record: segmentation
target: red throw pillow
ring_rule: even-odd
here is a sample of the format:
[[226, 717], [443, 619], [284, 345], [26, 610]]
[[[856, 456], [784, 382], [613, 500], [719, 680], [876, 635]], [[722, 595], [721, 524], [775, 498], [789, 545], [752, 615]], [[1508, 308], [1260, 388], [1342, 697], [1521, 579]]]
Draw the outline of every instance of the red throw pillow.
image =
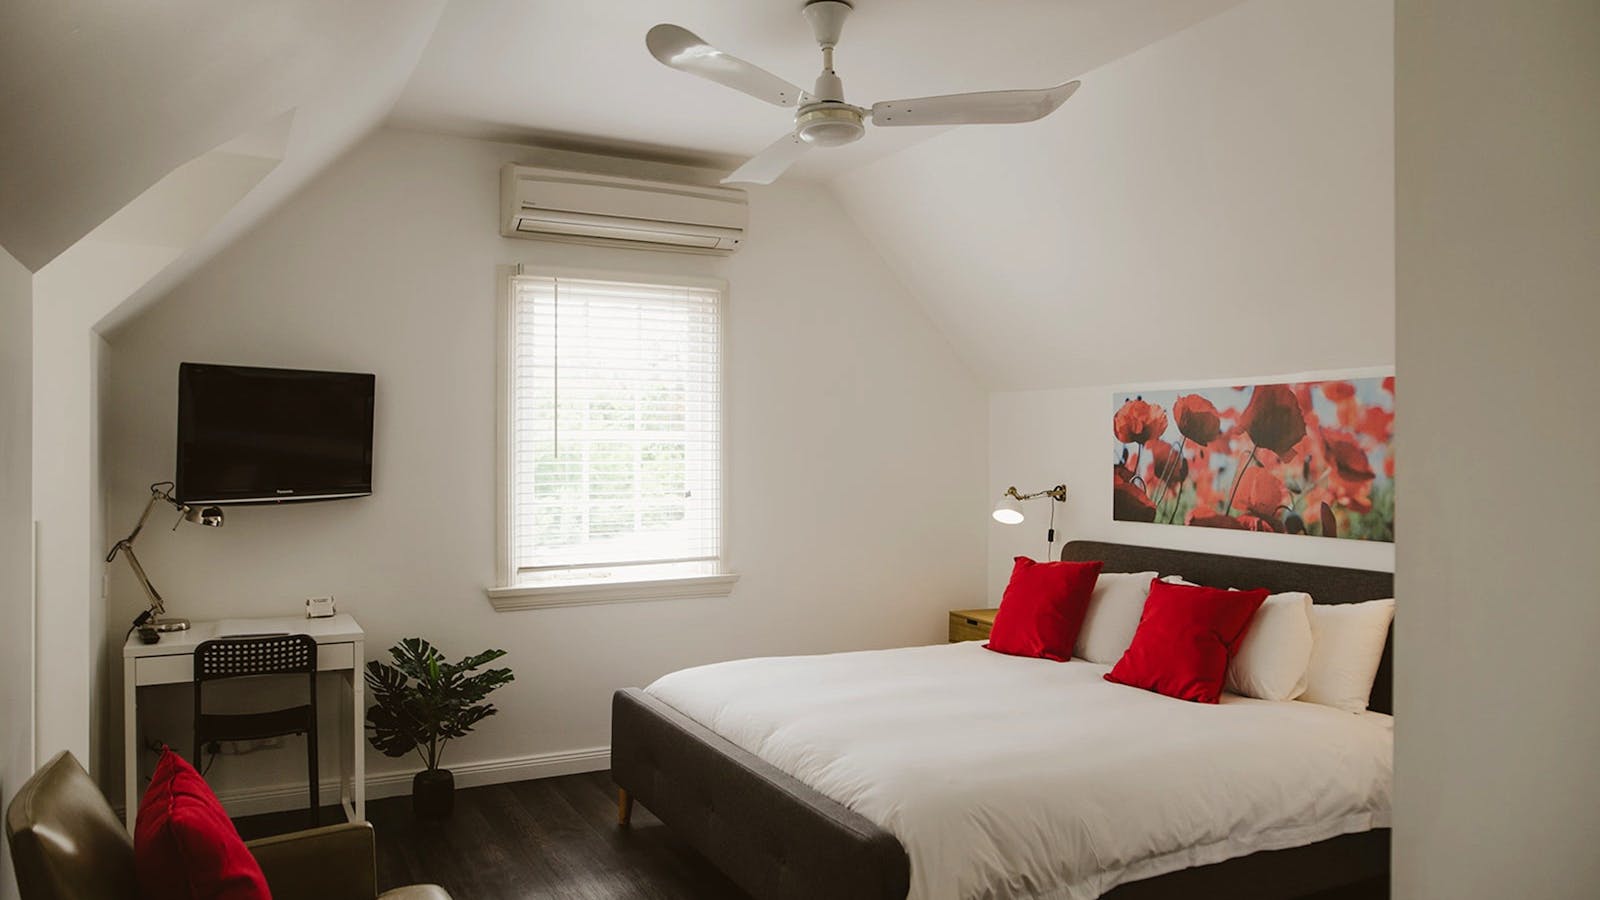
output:
[[1239, 591], [1169, 583], [1158, 580], [1152, 583], [1137, 630], [1128, 649], [1105, 678], [1109, 681], [1153, 691], [1174, 698], [1204, 703], [1218, 703], [1229, 662], [1236, 652], [1255, 613], [1269, 595], [1266, 589]]
[[1085, 617], [1090, 597], [1103, 564], [1099, 562], [1039, 562], [1020, 556], [1015, 558], [1013, 573], [996, 614], [987, 648], [1001, 653], [1063, 661], [1069, 659]]
[[271, 900], [264, 874], [206, 782], [182, 756], [168, 748], [162, 755], [138, 809], [135, 831], [135, 864], [140, 896], [144, 900]]

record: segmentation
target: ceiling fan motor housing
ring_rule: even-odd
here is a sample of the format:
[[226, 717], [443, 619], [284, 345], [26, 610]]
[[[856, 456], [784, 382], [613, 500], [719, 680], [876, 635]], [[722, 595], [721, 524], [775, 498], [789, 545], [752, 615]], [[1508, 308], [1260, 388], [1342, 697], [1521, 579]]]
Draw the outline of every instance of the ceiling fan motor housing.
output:
[[838, 0], [813, 0], [802, 9], [812, 26], [816, 38], [823, 51], [824, 66], [815, 83], [811, 96], [816, 99], [800, 108], [796, 116], [796, 134], [802, 141], [815, 146], [831, 147], [851, 143], [861, 138], [865, 131], [862, 110], [844, 102], [843, 84], [833, 68], [833, 49], [839, 38], [845, 21], [852, 9], [849, 3]]
[[865, 132], [861, 110], [844, 103], [835, 101], [825, 101], [805, 106], [796, 117], [796, 133], [803, 141], [816, 146], [838, 146], [850, 143], [861, 138]]

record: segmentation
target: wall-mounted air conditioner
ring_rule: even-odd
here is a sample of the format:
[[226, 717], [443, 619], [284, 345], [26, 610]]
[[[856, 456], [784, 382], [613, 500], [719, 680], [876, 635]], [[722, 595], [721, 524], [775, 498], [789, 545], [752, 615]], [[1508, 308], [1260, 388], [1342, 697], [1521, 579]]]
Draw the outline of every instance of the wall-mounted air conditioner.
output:
[[501, 171], [501, 232], [504, 236], [688, 252], [726, 254], [738, 249], [744, 237], [748, 216], [747, 201], [743, 190], [720, 187], [687, 185], [507, 164]]

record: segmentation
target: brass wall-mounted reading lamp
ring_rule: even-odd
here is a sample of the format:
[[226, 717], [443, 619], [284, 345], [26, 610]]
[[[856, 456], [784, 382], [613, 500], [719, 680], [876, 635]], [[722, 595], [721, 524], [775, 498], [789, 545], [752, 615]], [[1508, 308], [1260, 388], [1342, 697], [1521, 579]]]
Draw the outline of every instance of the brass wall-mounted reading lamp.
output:
[[176, 500], [170, 493], [174, 488], [173, 482], [158, 482], [150, 486], [151, 496], [131, 533], [115, 544], [106, 557], [106, 563], [110, 563], [120, 554], [125, 555], [136, 577], [147, 596], [149, 604], [148, 609], [135, 620], [135, 627], [147, 627], [159, 632], [181, 631], [190, 628], [189, 620], [182, 618], [166, 617], [163, 599], [148, 578], [132, 547], [158, 502], [165, 502], [180, 513], [180, 518], [173, 525], [174, 532], [184, 520], [210, 527], [220, 527], [224, 520], [222, 509], [216, 506], [190, 506]]
[[1030, 493], [1020, 493], [1015, 486], [1008, 487], [1001, 496], [992, 513], [993, 520], [1006, 525], [1014, 525], [1021, 524], [1025, 518], [1021, 505], [1022, 501], [1048, 496], [1053, 502], [1050, 507], [1050, 522], [1047, 532], [1047, 550], [1046, 561], [1053, 560], [1054, 528], [1055, 503], [1066, 503], [1067, 490], [1065, 484], [1059, 484], [1051, 488]]

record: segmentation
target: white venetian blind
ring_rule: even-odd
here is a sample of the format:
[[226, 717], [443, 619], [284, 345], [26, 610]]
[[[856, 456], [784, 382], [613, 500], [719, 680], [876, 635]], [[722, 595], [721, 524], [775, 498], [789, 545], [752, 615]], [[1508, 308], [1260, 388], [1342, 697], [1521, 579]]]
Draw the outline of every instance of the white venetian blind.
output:
[[637, 576], [719, 572], [721, 503], [721, 294], [712, 288], [521, 275], [513, 279], [511, 555], [519, 578]]

